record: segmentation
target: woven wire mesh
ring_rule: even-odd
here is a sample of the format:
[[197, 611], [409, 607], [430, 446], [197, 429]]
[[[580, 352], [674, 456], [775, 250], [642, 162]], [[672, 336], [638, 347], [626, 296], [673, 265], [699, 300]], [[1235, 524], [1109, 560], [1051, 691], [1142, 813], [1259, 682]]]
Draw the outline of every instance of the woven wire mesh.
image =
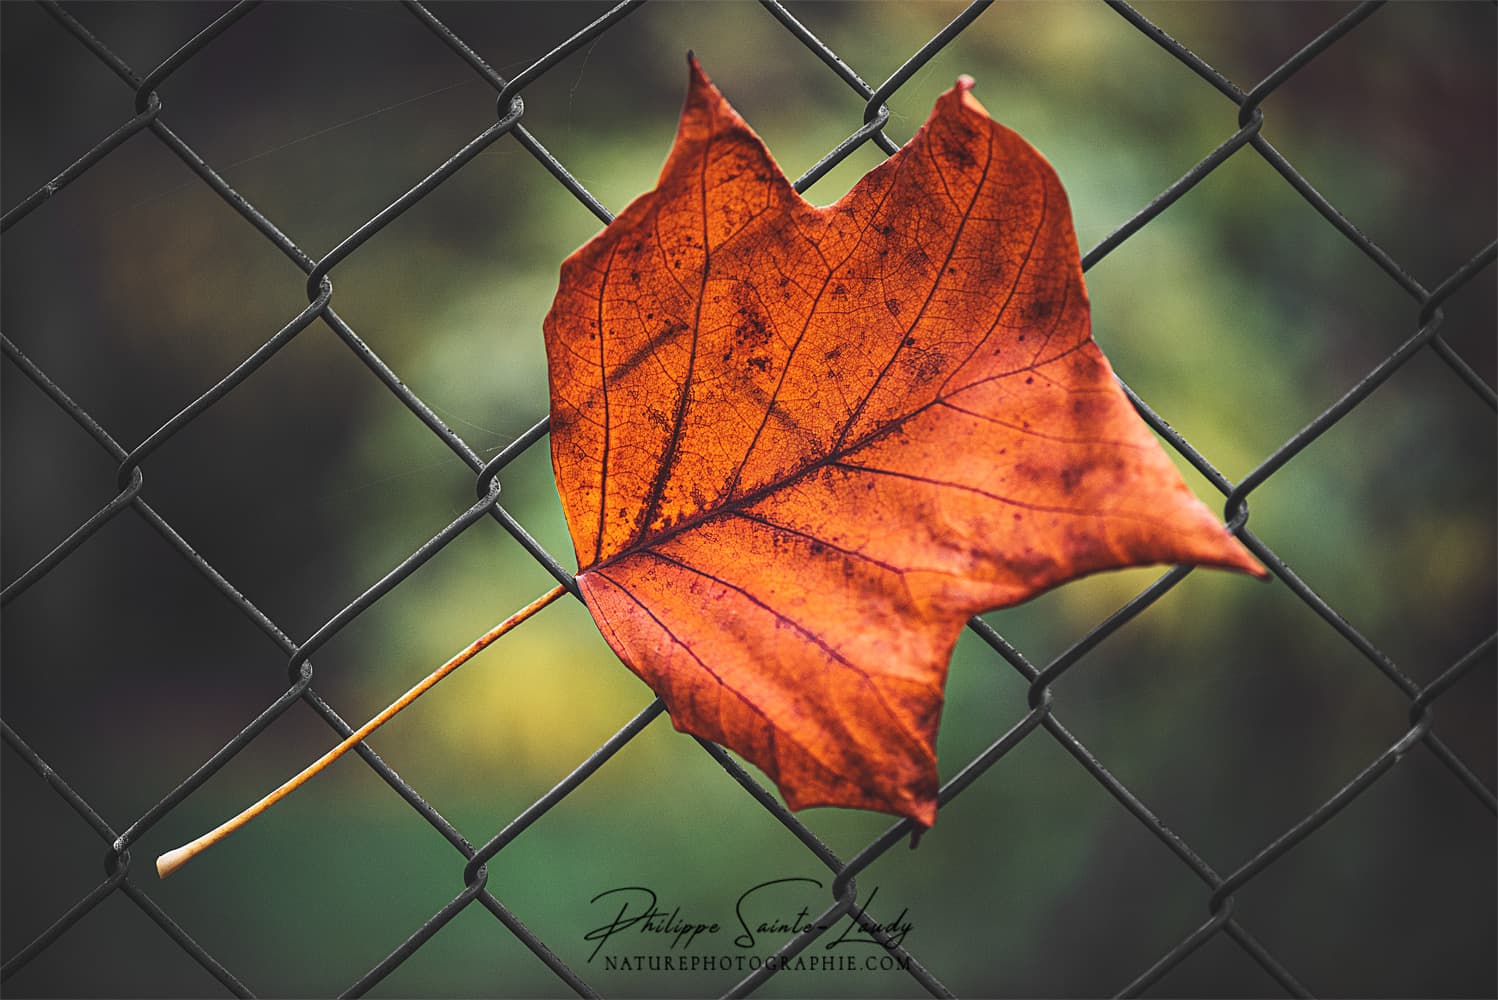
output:
[[[319, 257], [311, 256], [169, 126], [173, 74], [194, 60], [210, 58], [215, 40], [236, 30], [257, 4], [237, 3], [152, 69], [128, 65], [69, 8], [43, 3], [54, 24], [123, 84], [121, 122], [45, 185], [11, 204], [0, 222], [0, 232], [23, 221], [44, 226], [53, 202], [131, 140], [158, 142], [304, 274], [307, 305], [227, 373], [204, 381], [198, 398], [146, 435], [127, 436], [100, 424], [22, 350], [27, 331], [8, 329], [2, 344], [7, 362], [108, 453], [117, 470], [114, 494], [37, 562], [6, 583], [1, 600], [9, 606], [123, 518], [141, 518], [178, 558], [278, 647], [289, 668], [287, 686], [229, 740], [138, 815], [109, 821], [32, 746], [47, 747], [53, 736], [3, 729], [5, 741], [99, 837], [105, 846], [105, 877], [75, 901], [60, 901], [47, 929], [29, 941], [6, 940], [3, 975], [8, 978], [43, 956], [107, 899], [126, 897], [230, 993], [250, 996], [257, 970], [227, 968], [174, 914], [134, 846], [254, 742], [295, 705], [307, 705], [340, 737], [352, 728], [314, 686], [313, 656], [436, 555], [483, 523], [496, 522], [549, 576], [573, 590], [570, 573], [500, 501], [506, 467], [531, 450], [545, 450], [546, 418], [488, 458], [405, 384], [339, 314], [334, 290], [339, 266], [489, 148], [510, 143], [538, 162], [585, 212], [606, 223], [612, 212], [526, 127], [526, 89], [636, 12], [639, 3], [622, 3], [564, 37], [536, 41], [541, 56], [511, 75], [499, 72], [428, 9], [414, 2], [380, 11], [436, 39], [495, 92], [495, 119], [401, 195]], [[1266, 105], [1275, 92], [1331, 48], [1357, 45], [1355, 27], [1381, 14], [1378, 2], [1342, 10], [1259, 82], [1241, 88], [1126, 3], [1108, 4], [1116, 15], [1223, 99], [1224, 140], [1084, 255], [1084, 269], [1130, 249], [1130, 241], [1215, 171], [1238, 158], [1259, 156], [1314, 213], [1367, 259], [1408, 303], [1405, 340], [1365, 370], [1242, 478], [1232, 482], [1125, 385], [1141, 416], [1223, 496], [1226, 522], [1296, 598], [1405, 699], [1407, 719], [1376, 756], [1349, 765], [1345, 780], [1236, 867], [1217, 868], [1176, 833], [1061, 721], [1065, 702], [1053, 692], [1058, 679], [1189, 577], [1189, 567], [1169, 571], [1054, 657], [1035, 662], [984, 618], [971, 621], [971, 632], [1028, 684], [1028, 710], [994, 731], [988, 747], [956, 769], [941, 790], [941, 803], [983, 794], [984, 777], [1030, 741], [1054, 741], [1200, 884], [1204, 915], [1163, 953], [1138, 955], [1138, 974], [1114, 987], [1129, 996], [1154, 988], [1209, 941], [1228, 941], [1286, 993], [1303, 997], [1315, 989], [1256, 935], [1252, 921], [1234, 911], [1237, 895], [1415, 753], [1436, 759], [1491, 818], [1495, 796], [1476, 766], [1445, 741], [1431, 708], [1442, 699], [1460, 698], [1463, 677], [1492, 669], [1495, 636], [1472, 635], [1470, 651], [1422, 682], [1400, 667], [1291, 567], [1252, 526], [1251, 500], [1295, 457], [1359, 407], [1413, 358], [1434, 356], [1448, 369], [1448, 392], [1470, 394], [1490, 422], [1495, 391], [1443, 336], [1444, 306], [1477, 276], [1491, 272], [1498, 249], [1490, 242], [1449, 273], [1423, 284], [1365, 235], [1269, 142]], [[194, 547], [192, 536], [151, 505], [146, 470], [206, 413], [251, 382], [278, 352], [321, 325], [472, 474], [477, 501], [299, 641], [254, 605]], [[463, 858], [461, 889], [343, 990], [351, 996], [372, 990], [463, 912], [484, 910], [578, 995], [596, 995], [584, 969], [574, 968], [506, 902], [505, 890], [490, 885], [489, 865], [664, 713], [659, 700], [650, 703], [550, 790], [481, 843], [474, 843], [366, 745], [357, 750], [367, 766]], [[850, 917], [882, 941], [908, 978], [903, 990], [950, 996], [940, 967], [892, 939], [862, 910], [859, 877], [911, 833], [908, 822], [896, 823], [848, 856], [839, 855], [723, 749], [698, 741], [743, 793], [743, 810], [766, 810], [830, 875], [830, 897], [818, 927]], [[762, 5], [787, 47], [802, 46], [825, 64], [827, 87], [847, 87], [865, 104], [862, 120], [795, 183], [803, 192], [866, 144], [891, 154], [898, 146], [884, 131], [900, 89], [960, 33], [985, 31], [987, 3], [973, 3], [916, 47], [897, 71], [875, 86], [859, 75], [857, 60], [829, 48], [787, 8], [769, 0]], [[781, 941], [774, 961], [721, 979], [728, 996], [752, 993], [827, 932], [815, 928]], [[6, 674], [45, 677], [45, 663], [9, 660]], [[910, 856], [914, 864], [939, 841]]]

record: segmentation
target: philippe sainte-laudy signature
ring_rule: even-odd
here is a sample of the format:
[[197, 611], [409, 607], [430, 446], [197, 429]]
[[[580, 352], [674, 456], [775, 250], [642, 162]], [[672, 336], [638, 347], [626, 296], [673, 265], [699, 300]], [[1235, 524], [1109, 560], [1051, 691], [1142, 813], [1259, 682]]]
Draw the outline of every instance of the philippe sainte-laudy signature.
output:
[[[591, 963], [610, 939], [623, 934], [643, 935], [671, 951], [688, 951], [695, 943], [702, 947], [722, 947], [725, 935], [731, 935], [731, 945], [746, 950], [777, 944], [788, 937], [814, 929], [829, 931], [833, 928], [818, 926], [809, 906], [797, 906], [797, 901], [824, 884], [813, 878], [791, 877], [770, 880], [754, 885], [737, 897], [730, 920], [718, 915], [684, 914], [678, 905], [668, 910], [652, 889], [644, 886], [620, 886], [598, 894], [589, 901], [614, 913], [610, 920], [588, 931], [583, 939], [596, 944], [588, 959]], [[882, 932], [898, 947], [912, 928], [906, 908], [891, 920], [874, 920], [868, 913], [878, 893], [877, 887], [848, 916], [841, 918], [842, 930], [822, 943], [826, 950], [862, 944], [884, 947], [872, 934]]]

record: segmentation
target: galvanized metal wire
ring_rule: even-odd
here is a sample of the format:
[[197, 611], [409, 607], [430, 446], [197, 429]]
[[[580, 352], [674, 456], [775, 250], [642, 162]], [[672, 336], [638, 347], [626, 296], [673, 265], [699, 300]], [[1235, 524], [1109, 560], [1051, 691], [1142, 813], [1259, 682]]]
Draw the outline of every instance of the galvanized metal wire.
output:
[[[120, 829], [108, 822], [9, 725], [0, 725], [4, 740], [97, 833], [104, 846], [107, 877], [57, 916], [45, 932], [7, 956], [0, 978], [9, 976], [44, 952], [103, 900], [118, 892], [142, 910], [229, 992], [248, 997], [254, 970], [229, 971], [166, 912], [143, 886], [130, 848], [296, 703], [307, 704], [342, 738], [353, 729], [314, 689], [313, 657], [326, 643], [477, 522], [494, 519], [554, 578], [577, 594], [571, 574], [499, 503], [505, 466], [546, 437], [545, 416], [488, 462], [406, 385], [334, 309], [336, 270], [369, 240], [494, 143], [514, 141], [594, 216], [607, 223], [613, 215], [524, 125], [526, 87], [639, 8], [637, 0], [619, 4], [554, 45], [518, 74], [508, 79], [418, 1], [404, 3], [413, 29], [430, 32], [496, 93], [495, 120], [319, 259], [308, 254], [168, 126], [171, 77], [254, 11], [255, 2], [238, 3], [154, 68], [140, 75], [66, 8], [46, 0], [42, 9], [121, 81], [121, 124], [0, 217], [0, 233], [46, 205], [133, 135], [146, 131], [306, 275], [306, 307], [180, 412], [133, 446], [119, 442], [7, 337], [0, 338], [5, 358], [117, 462], [116, 494], [0, 592], [0, 605], [27, 591], [125, 511], [143, 520], [193, 569], [279, 647], [287, 661], [287, 686], [245, 728], [142, 814]], [[147, 502], [146, 460], [254, 375], [270, 358], [314, 324], [321, 323], [475, 476], [476, 501], [303, 640], [295, 640], [245, 597]], [[1138, 977], [1117, 987], [1124, 996], [1141, 994], [1216, 935], [1228, 938], [1288, 994], [1309, 997], [1311, 990], [1234, 915], [1234, 896], [1420, 747], [1434, 756], [1490, 814], [1498, 811], [1494, 793], [1440, 736], [1430, 709], [1464, 675], [1491, 663], [1495, 637], [1489, 636], [1428, 684], [1416, 682], [1346, 619], [1250, 528], [1250, 500], [1256, 490], [1420, 352], [1431, 352], [1452, 370], [1454, 387], [1497, 409], [1495, 391], [1441, 336], [1444, 302], [1498, 258], [1498, 243], [1490, 243], [1432, 288], [1426, 288], [1320, 193], [1265, 137], [1267, 97], [1379, 11], [1378, 1], [1357, 6], [1251, 87], [1241, 88], [1122, 0], [1106, 0], [1118, 15], [1224, 98], [1222, 142], [1083, 256], [1085, 269], [1115, 252], [1231, 157], [1260, 155], [1327, 224], [1372, 261], [1411, 302], [1409, 337], [1238, 482], [1232, 482], [1125, 385], [1142, 417], [1223, 495], [1226, 522], [1281, 582], [1409, 701], [1408, 725], [1389, 735], [1387, 748], [1236, 869], [1220, 872], [1114, 775], [1062, 721], [1052, 685], [1087, 655], [1186, 578], [1191, 568], [1173, 568], [1048, 663], [1036, 664], [982, 619], [972, 619], [971, 631], [1029, 683], [1028, 710], [940, 789], [943, 804], [963, 795], [1025, 739], [1052, 739], [1203, 885], [1203, 921], [1162, 956], [1141, 956]], [[457, 914], [477, 903], [580, 996], [596, 991], [489, 889], [487, 864], [665, 711], [658, 699], [647, 705], [560, 782], [482, 844], [474, 845], [368, 746], [357, 748], [362, 760], [461, 855], [463, 888], [344, 991], [362, 996], [420, 949]], [[866, 105], [861, 121], [794, 184], [802, 192], [864, 143], [891, 154], [898, 146], [883, 133], [892, 97], [930, 58], [979, 19], [990, 0], [974, 3], [920, 46], [889, 78], [874, 86], [776, 0], [762, 0], [765, 13], [828, 68], [828, 84], [850, 87]], [[909, 821], [895, 823], [851, 858], [839, 857], [720, 747], [698, 741], [746, 795], [744, 809], [766, 809], [832, 874], [830, 901], [817, 926], [851, 915], [906, 964], [915, 985], [933, 996], [951, 996], [939, 974], [891, 939], [860, 911], [857, 877], [913, 830]], [[728, 990], [728, 996], [747, 996], [774, 975], [777, 964], [768, 962]], [[816, 928], [782, 942], [776, 958], [792, 958], [824, 933]]]

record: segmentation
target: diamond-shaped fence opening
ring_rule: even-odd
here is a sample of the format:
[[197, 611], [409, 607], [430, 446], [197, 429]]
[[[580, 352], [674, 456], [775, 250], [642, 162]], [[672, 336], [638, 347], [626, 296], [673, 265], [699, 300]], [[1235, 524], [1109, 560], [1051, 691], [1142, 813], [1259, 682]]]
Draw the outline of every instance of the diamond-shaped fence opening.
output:
[[[9, 990], [35, 995], [236, 993], [889, 995], [1232, 994], [1492, 995], [1494, 933], [1494, 6], [1394, 5], [788, 5], [754, 5], [4, 5], [5, 762], [3, 975]], [[147, 859], [207, 828], [305, 762], [495, 617], [571, 577], [549, 468], [540, 327], [560, 259], [648, 184], [669, 141], [691, 46], [809, 195], [824, 201], [901, 143], [944, 82], [971, 72], [991, 111], [1047, 150], [1072, 193], [1102, 341], [1136, 406], [1275, 579], [1268, 588], [1179, 569], [1102, 577], [973, 622], [958, 649], [942, 741], [942, 820], [912, 854], [908, 821], [787, 810], [756, 774], [719, 747], [670, 732], [662, 705], [610, 660], [575, 601], [539, 614], [347, 763], [167, 884]], [[596, 934], [651, 883], [668, 929]], [[688, 918], [723, 925], [683, 941]]]

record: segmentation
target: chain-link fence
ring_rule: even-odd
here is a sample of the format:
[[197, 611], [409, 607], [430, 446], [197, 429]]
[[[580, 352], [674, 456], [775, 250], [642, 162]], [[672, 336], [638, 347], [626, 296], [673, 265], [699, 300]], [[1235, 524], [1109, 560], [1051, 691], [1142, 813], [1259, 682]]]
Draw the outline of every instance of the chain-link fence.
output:
[[[200, 395], [170, 419], [142, 435], [101, 424], [33, 359], [29, 330], [10, 326], [2, 345], [13, 375], [19, 374], [107, 452], [117, 471], [114, 494], [71, 532], [48, 543], [51, 551], [7, 580], [2, 596], [12, 623], [27, 612], [28, 592], [69, 565], [70, 558], [109, 533], [112, 525], [135, 518], [151, 528], [170, 552], [274, 645], [290, 667], [287, 685], [252, 717], [232, 721], [211, 703], [181, 703], [181, 712], [221, 721], [214, 732], [241, 730], [210, 755], [181, 769], [191, 772], [178, 782], [171, 771], [152, 775], [160, 798], [139, 814], [112, 813], [81, 793], [70, 775], [52, 769], [50, 747], [62, 741], [86, 739], [86, 725], [72, 732], [18, 732], [7, 722], [3, 730], [6, 743], [105, 843], [105, 878], [74, 899], [56, 893], [27, 901], [28, 907], [51, 906], [40, 932], [17, 933], [17, 919], [7, 920], [3, 976], [8, 979], [45, 963], [47, 954], [69, 938], [92, 911], [111, 900], [128, 899], [229, 992], [249, 996], [261, 973], [253, 968], [231, 968], [204, 940], [212, 936], [168, 903], [169, 886], [157, 886], [148, 861], [137, 846], [158, 824], [189, 804], [199, 789], [258, 740], [276, 741], [272, 726], [295, 705], [309, 706], [340, 738], [352, 731], [344, 716], [364, 718], [365, 707], [336, 709], [316, 689], [313, 661], [357, 618], [375, 607], [445, 548], [488, 522], [496, 523], [556, 581], [573, 590], [570, 573], [501, 501], [507, 466], [544, 450], [548, 423], [544, 417], [491, 457], [472, 445], [390, 367], [338, 312], [346, 293], [335, 293], [339, 268], [407, 211], [458, 177], [465, 166], [501, 143], [523, 151], [540, 164], [580, 208], [605, 223], [612, 217], [610, 209], [529, 129], [525, 99], [528, 88], [637, 12], [638, 2], [622, 3], [564, 37], [524, 39], [532, 51], [550, 50], [513, 74], [497, 72], [486, 60], [480, 44], [470, 45], [426, 7], [414, 2], [377, 9], [378, 16], [401, 22], [391, 28], [441, 40], [454, 59], [491, 87], [497, 96], [495, 120], [429, 171], [418, 183], [336, 243], [334, 250], [316, 257], [304, 251], [274, 211], [263, 209], [229, 185], [218, 168], [170, 125], [174, 74], [195, 60], [211, 60], [217, 40], [241, 30], [255, 14], [256, 3], [238, 3], [183, 43], [167, 60], [144, 72], [115, 55], [110, 39], [92, 33], [87, 14], [49, 2], [40, 6], [78, 48], [123, 83], [119, 100], [134, 99], [116, 126], [42, 187], [19, 199], [10, 191], [0, 229], [8, 230], [25, 220], [27, 225], [47, 226], [49, 213], [95, 170], [129, 143], [155, 142], [189, 169], [198, 183], [231, 207], [251, 230], [304, 273], [307, 305], [224, 374], [218, 371], [200, 383]], [[1396, 731], [1375, 719], [1365, 727], [1386, 735], [1382, 752], [1356, 760], [1337, 761], [1343, 782], [1323, 788], [1314, 805], [1266, 838], [1243, 864], [1215, 866], [1109, 769], [1102, 753], [1095, 754], [1064, 721], [1066, 698], [1054, 696], [1057, 681], [1093, 651], [1108, 642], [1191, 575], [1189, 567], [1172, 569], [1055, 655], [1035, 661], [990, 622], [975, 617], [971, 633], [1020, 676], [1027, 689], [1027, 708], [993, 726], [986, 746], [951, 770], [940, 795], [944, 808], [960, 797], [983, 797], [987, 777], [1002, 770], [999, 763], [1018, 760], [1017, 748], [1047, 741], [1058, 747], [1174, 858], [1174, 863], [1198, 883], [1196, 895], [1204, 910], [1196, 922], [1180, 926], [1177, 941], [1161, 953], [1136, 954], [1137, 974], [1112, 986], [1130, 996], [1158, 988], [1170, 992], [1172, 971], [1189, 964], [1203, 946], [1223, 947], [1226, 942], [1264, 975], [1252, 980], [1297, 996], [1311, 995], [1319, 984], [1301, 978], [1293, 962], [1266, 942], [1264, 926], [1234, 907], [1244, 888], [1270, 874], [1302, 842], [1314, 837], [1369, 789], [1390, 780], [1406, 756], [1437, 761], [1448, 779], [1421, 772], [1421, 780], [1454, 780], [1478, 809], [1476, 841], [1492, 849], [1495, 802], [1487, 762], [1448, 742], [1432, 711], [1437, 702], [1463, 701], [1491, 723], [1491, 676], [1480, 686], [1462, 683], [1465, 678], [1491, 675], [1494, 659], [1493, 620], [1453, 620], [1432, 626], [1471, 650], [1424, 678], [1395, 664], [1395, 660], [1317, 590], [1314, 570], [1302, 577], [1276, 552], [1276, 539], [1255, 529], [1250, 513], [1252, 499], [1296, 456], [1358, 410], [1373, 393], [1416, 359], [1437, 359], [1445, 367], [1440, 392], [1475, 400], [1469, 429], [1478, 441], [1490, 441], [1495, 394], [1490, 384], [1443, 335], [1444, 306], [1480, 275], [1490, 281], [1497, 249], [1491, 241], [1450, 272], [1422, 283], [1345, 216], [1270, 142], [1267, 100], [1328, 51], [1357, 46], [1357, 30], [1366, 20], [1389, 16], [1376, 2], [1321, 13], [1330, 27], [1300, 40], [1300, 47], [1253, 86], [1241, 88], [1129, 4], [1111, 1], [1109, 15], [1130, 27], [1137, 41], [1157, 47], [1150, 57], [1186, 68], [1201, 87], [1222, 96], [1223, 141], [1083, 255], [1087, 270], [1110, 255], [1129, 253], [1134, 236], [1166, 215], [1181, 198], [1225, 165], [1257, 157], [1300, 199], [1299, 211], [1316, 214], [1379, 272], [1377, 280], [1405, 302], [1405, 311], [1392, 324], [1405, 332], [1402, 342], [1344, 381], [1345, 391], [1320, 400], [1303, 429], [1266, 454], [1236, 483], [1219, 472], [1213, 461], [1156, 414], [1146, 400], [1125, 387], [1143, 417], [1225, 500], [1226, 520], [1247, 546], [1274, 572], [1275, 587], [1294, 595], [1318, 620], [1325, 635], [1354, 650], [1363, 670], [1379, 677], [1402, 699], [1408, 722]], [[294, 630], [273, 620], [200, 553], [191, 529], [153, 507], [146, 471], [158, 453], [169, 454], [212, 409], [253, 384], [280, 353], [319, 326], [326, 327], [378, 385], [411, 413], [475, 480], [477, 501], [429, 540], [392, 565], [374, 583], [298, 641]], [[565, 958], [568, 949], [525, 923], [526, 914], [506, 893], [517, 877], [507, 872], [503, 887], [489, 873], [522, 834], [588, 783], [603, 765], [638, 738], [664, 712], [660, 701], [653, 701], [575, 766], [566, 777], [479, 844], [469, 841], [454, 823], [397, 773], [400, 760], [386, 761], [365, 745], [358, 749], [365, 765], [461, 857], [461, 889], [427, 917], [381, 947], [389, 953], [343, 988], [348, 995], [368, 992], [419, 953], [460, 914], [487, 911], [497, 922], [491, 933], [512, 936], [555, 976], [555, 987], [595, 996], [589, 969]], [[813, 828], [816, 823], [787, 811], [775, 796], [723, 749], [702, 741], [701, 748], [743, 792], [738, 809], [765, 812], [794, 836], [811, 860], [828, 871], [826, 909], [801, 933], [780, 934], [775, 950], [747, 965], [696, 957], [691, 983], [710, 982], [730, 995], [746, 995], [781, 977], [814, 945], [848, 920], [881, 942], [901, 980], [886, 990], [950, 995], [940, 963], [922, 960], [919, 936], [891, 935], [870, 912], [868, 891], [857, 881], [878, 861], [918, 868], [932, 851], [941, 852], [940, 823], [933, 837], [907, 858], [887, 854], [911, 833], [908, 822], [896, 823], [852, 852], [836, 852]], [[884, 132], [891, 119], [891, 100], [945, 47], [962, 33], [987, 31], [996, 14], [985, 1], [969, 5], [917, 47], [894, 73], [876, 86], [864, 81], [853, 53], [833, 51], [794, 13], [782, 4], [766, 0], [758, 16], [768, 19], [788, 50], [803, 47], [824, 64], [826, 87], [848, 87], [865, 106], [862, 122], [849, 122], [849, 133], [795, 182], [803, 192], [852, 154], [872, 146], [891, 154], [899, 145]], [[34, 650], [21, 657], [12, 650], [4, 666], [9, 693], [75, 681]], [[20, 827], [39, 823], [31, 814], [18, 814], [9, 794], [5, 835], [15, 845]], [[1423, 918], [1456, 926], [1471, 925], [1472, 913], [1455, 906]], [[1376, 860], [1375, 866], [1420, 867], [1428, 847], [1418, 852]], [[1490, 550], [1492, 523], [1477, 526], [1485, 533], [1458, 545]], [[1000, 967], [981, 989], [997, 993], [1010, 991]], [[488, 989], [499, 996], [508, 993], [505, 968], [500, 967]], [[563, 6], [551, 16], [581, 23], [585, 11]], [[72, 637], [57, 634], [51, 654], [66, 658]], [[46, 979], [16, 979], [29, 991], [47, 992]], [[604, 830], [597, 840], [573, 847], [584, 852], [605, 850]], [[1420, 18], [1440, 18], [1449, 11], [1434, 4], [1418, 12]], [[1477, 993], [1493, 990], [1491, 975], [1487, 981], [1457, 985]], [[557, 706], [557, 716], [546, 724], [564, 729], [569, 723], [564, 706]], [[1040, 988], [1065, 993], [1067, 978], [1059, 972], [1055, 981]], [[7, 301], [25, 298], [29, 289], [13, 286], [4, 290]], [[653, 979], [646, 991], [670, 990], [670, 979]], [[821, 980], [800, 980], [795, 990], [820, 990]], [[965, 876], [976, 891], [985, 878], [981, 869]], [[29, 428], [11, 426], [11, 441], [24, 441]], [[1491, 869], [1473, 868], [1477, 881], [1491, 881]], [[94, 856], [76, 857], [77, 869], [88, 871]], [[422, 984], [407, 979], [399, 989], [420, 992]], [[503, 559], [524, 559], [511, 547], [504, 548]], [[523, 629], [547, 629], [545, 616]], [[1223, 991], [1244, 992], [1242, 984], [1224, 983]], [[506, 170], [534, 170], [534, 166], [506, 163]], [[11, 856], [6, 865], [24, 868], [25, 860]], [[1154, 649], [1143, 655], [1168, 657], [1169, 649]], [[1476, 962], [1491, 969], [1492, 950]], [[1424, 956], [1419, 960], [1440, 963], [1450, 957]], [[1481, 551], [1478, 560], [1490, 564], [1492, 551]], [[949, 936], [963, 933], [955, 926], [943, 930]], [[687, 952], [672, 948], [673, 957], [684, 959]], [[193, 517], [193, 528], [212, 522]], [[225, 898], [220, 905], [232, 909], [237, 902]], [[1343, 290], [1328, 288], [1327, 297], [1337, 297]], [[172, 828], [175, 839], [189, 826]], [[1491, 906], [1491, 884], [1483, 892]], [[371, 705], [383, 692], [370, 692]], [[1148, 898], [1133, 905], [1148, 909]], [[337, 837], [330, 820], [328, 837]], [[1452, 931], [1453, 942], [1466, 939]], [[145, 379], [140, 391], [152, 391]], [[193, 919], [206, 919], [199, 908]], [[305, 943], [315, 953], [315, 939]]]

